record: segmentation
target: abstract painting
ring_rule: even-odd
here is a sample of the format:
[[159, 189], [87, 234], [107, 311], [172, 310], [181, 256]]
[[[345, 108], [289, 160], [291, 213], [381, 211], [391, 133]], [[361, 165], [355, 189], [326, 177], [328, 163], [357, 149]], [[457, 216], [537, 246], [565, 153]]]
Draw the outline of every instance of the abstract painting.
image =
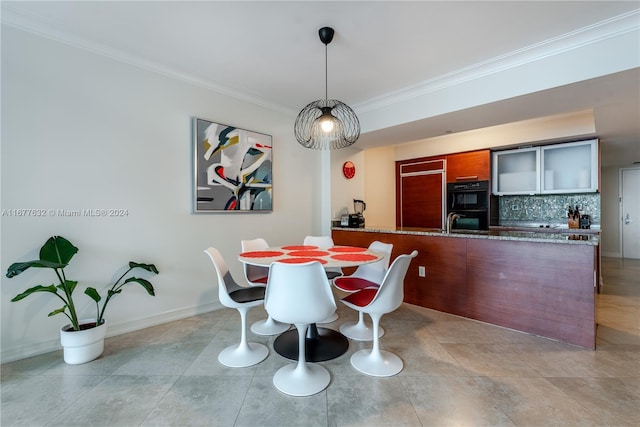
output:
[[227, 125], [217, 123], [198, 118], [194, 118], [194, 207], [194, 212], [272, 212], [272, 136]]

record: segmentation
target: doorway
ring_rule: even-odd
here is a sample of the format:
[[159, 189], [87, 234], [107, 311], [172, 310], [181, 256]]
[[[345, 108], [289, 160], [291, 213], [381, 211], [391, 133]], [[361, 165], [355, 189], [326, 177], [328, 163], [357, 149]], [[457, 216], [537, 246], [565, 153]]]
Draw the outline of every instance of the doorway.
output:
[[621, 224], [620, 228], [621, 252], [623, 258], [640, 259], [640, 168], [632, 169], [620, 169], [620, 218]]

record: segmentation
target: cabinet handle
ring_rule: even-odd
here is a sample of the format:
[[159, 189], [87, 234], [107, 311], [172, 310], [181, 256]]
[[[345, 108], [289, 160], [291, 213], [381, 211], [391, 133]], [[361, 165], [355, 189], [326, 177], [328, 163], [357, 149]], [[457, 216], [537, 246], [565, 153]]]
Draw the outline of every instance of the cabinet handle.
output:
[[474, 176], [468, 176], [456, 177], [456, 180], [468, 180], [473, 179], [477, 180], [478, 178], [478, 176], [476, 175]]

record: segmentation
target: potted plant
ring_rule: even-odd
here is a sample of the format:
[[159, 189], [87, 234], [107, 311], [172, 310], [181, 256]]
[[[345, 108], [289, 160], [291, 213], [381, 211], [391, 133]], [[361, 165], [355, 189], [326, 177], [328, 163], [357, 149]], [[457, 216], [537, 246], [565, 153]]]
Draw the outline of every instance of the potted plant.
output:
[[110, 287], [104, 300], [98, 291], [92, 287], [87, 287], [84, 292], [88, 296], [96, 303], [96, 319], [78, 319], [73, 294], [79, 282], [66, 278], [65, 269], [78, 250], [71, 242], [60, 236], [53, 236], [48, 239], [40, 249], [39, 259], [25, 262], [14, 263], [7, 270], [6, 277], [11, 278], [20, 274], [31, 267], [52, 269], [57, 276], [58, 284], [33, 286], [13, 298], [12, 302], [19, 301], [33, 294], [43, 292], [53, 294], [63, 302], [62, 306], [47, 315], [52, 316], [62, 313], [67, 316], [71, 323], [61, 329], [61, 343], [64, 349], [64, 359], [66, 363], [73, 364], [85, 363], [98, 357], [102, 354], [104, 347], [104, 339], [106, 332], [106, 322], [104, 318], [104, 314], [109, 301], [116, 295], [122, 292], [124, 286], [129, 283], [137, 283], [143, 287], [149, 295], [155, 296], [154, 286], [147, 280], [139, 277], [128, 276], [130, 272], [136, 269], [141, 269], [158, 274], [158, 270], [154, 264], [148, 264], [129, 262], [129, 267]]

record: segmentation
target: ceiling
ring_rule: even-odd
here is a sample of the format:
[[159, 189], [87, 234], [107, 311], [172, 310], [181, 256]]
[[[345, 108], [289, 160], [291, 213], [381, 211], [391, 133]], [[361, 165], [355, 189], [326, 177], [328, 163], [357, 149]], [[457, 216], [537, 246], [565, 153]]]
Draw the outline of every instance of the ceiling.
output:
[[[468, 74], [469, 81], [475, 78], [469, 72], [530, 51], [550, 41], [556, 41], [620, 16], [630, 16], [634, 23], [639, 21], [640, 1], [410, 1], [294, 1], [283, 2], [265, 1], [137, 1], [45, 2], [2, 1], [2, 23], [29, 31], [175, 77], [199, 84], [222, 93], [295, 116], [308, 102], [325, 97], [325, 49], [316, 32], [322, 26], [332, 26], [337, 32], [328, 49], [328, 98], [336, 98], [352, 106], [359, 116], [401, 96], [407, 98], [454, 75]], [[534, 92], [467, 106], [443, 113], [397, 121], [394, 125], [378, 129], [373, 121], [362, 120], [363, 133], [357, 145], [363, 148], [424, 139], [450, 132], [459, 132], [574, 111], [593, 109], [597, 135], [602, 141], [603, 165], [628, 164], [630, 158], [640, 162], [640, 72], [637, 66], [628, 70]], [[637, 58], [640, 53], [621, 52]]]

